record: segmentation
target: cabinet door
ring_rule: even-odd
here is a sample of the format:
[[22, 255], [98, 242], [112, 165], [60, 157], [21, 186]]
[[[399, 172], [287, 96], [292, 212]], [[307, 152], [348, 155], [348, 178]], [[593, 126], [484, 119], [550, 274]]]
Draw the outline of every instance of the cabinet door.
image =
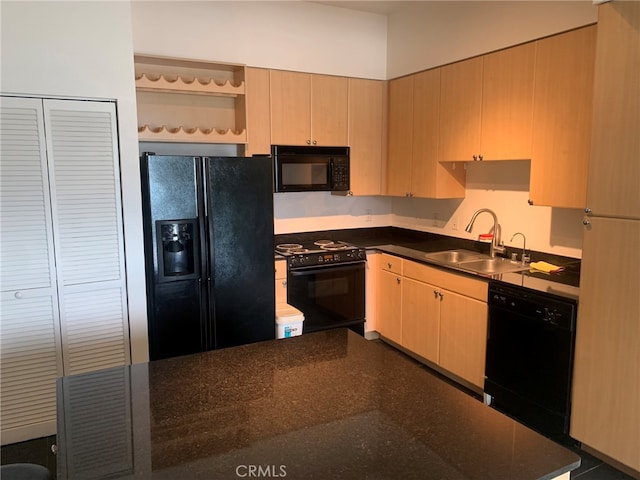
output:
[[386, 91], [384, 82], [375, 80], [360, 79], [350, 78], [349, 83], [349, 134], [351, 181], [350, 190], [355, 195], [381, 195], [382, 189], [383, 152], [385, 139], [384, 123]]
[[[580, 290], [580, 304], [578, 310], [572, 398], [571, 436], [636, 470], [640, 470], [640, 429], [640, 348], [640, 279], [637, 268], [640, 263], [640, 221], [593, 217], [584, 235]], [[615, 252], [608, 256], [602, 252]]]
[[348, 78], [324, 75], [311, 75], [311, 144], [326, 146], [346, 146], [348, 142]]
[[480, 155], [480, 143], [482, 95], [482, 80], [483, 60], [482, 56], [444, 66], [441, 70], [440, 129], [439, 161], [472, 161], [474, 155]]
[[287, 303], [287, 281], [286, 260], [279, 260], [275, 262], [275, 292], [276, 304], [281, 303]]
[[533, 88], [536, 43], [532, 42], [483, 56], [481, 140], [479, 149], [484, 161], [491, 160], [531, 159], [531, 143], [533, 111]]
[[311, 143], [311, 82], [309, 74], [296, 72], [271, 70], [270, 76], [271, 126], [271, 143], [279, 145], [306, 145]]
[[402, 346], [432, 362], [437, 363], [438, 357], [440, 318], [440, 306], [441, 300], [438, 289], [433, 286], [404, 277], [402, 291]]
[[391, 272], [380, 270], [379, 285], [377, 325], [376, 326], [379, 333], [390, 340], [399, 344], [402, 344], [402, 328], [401, 305], [402, 277]]
[[409, 76], [391, 80], [388, 85], [389, 116], [388, 123], [388, 151], [386, 180], [386, 194], [393, 196], [407, 196], [411, 189], [411, 170], [413, 135], [413, 116], [414, 102], [413, 98], [414, 82], [414, 76]]
[[538, 41], [535, 73], [532, 151], [530, 187], [530, 199], [534, 204], [568, 208], [584, 208], [586, 200], [587, 165], [590, 153], [590, 142], [592, 126], [592, 103], [595, 57], [596, 26], [589, 26]]
[[378, 316], [377, 305], [377, 301], [379, 293], [379, 285], [378, 285], [382, 254], [378, 252], [371, 251], [367, 251], [366, 256], [367, 261], [365, 275], [366, 282], [365, 299], [365, 332], [377, 331], [377, 320]]
[[640, 219], [640, 134], [640, 25], [640, 4], [636, 2], [603, 3], [599, 8], [597, 44], [594, 86], [594, 107], [592, 141], [588, 177], [587, 205], [595, 215], [612, 216]]
[[441, 306], [439, 362], [440, 366], [474, 385], [483, 388], [484, 384], [487, 323], [487, 305], [488, 304], [444, 290]]
[[245, 156], [251, 156], [255, 154], [270, 154], [271, 149], [270, 110], [270, 100], [269, 96], [270, 84], [270, 74], [268, 69], [264, 69], [247, 67], [245, 70], [245, 89], [247, 141], [247, 146], [245, 152]]
[[413, 75], [413, 122], [411, 174], [410, 191], [414, 197], [435, 197], [437, 177], [436, 170], [439, 166], [438, 159], [438, 132], [440, 85], [440, 69], [432, 69]]
[[126, 364], [130, 362], [120, 183], [115, 107], [113, 103], [52, 100], [44, 100], [45, 122], [47, 126], [47, 146], [51, 191], [57, 280], [60, 302], [60, 312], [65, 375]]

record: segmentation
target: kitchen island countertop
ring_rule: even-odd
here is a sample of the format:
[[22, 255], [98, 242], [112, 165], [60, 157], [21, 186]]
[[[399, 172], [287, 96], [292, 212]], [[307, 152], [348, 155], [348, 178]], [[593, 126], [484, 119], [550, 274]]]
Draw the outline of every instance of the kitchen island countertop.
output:
[[569, 478], [568, 472], [580, 466], [578, 455], [534, 432], [447, 383], [416, 362], [379, 341], [368, 341], [348, 330], [338, 329], [300, 336], [62, 378], [58, 382], [58, 479], [69, 480], [84, 478], [155, 479], [227, 479], [257, 477], [297, 479], [379, 479], [524, 480]]

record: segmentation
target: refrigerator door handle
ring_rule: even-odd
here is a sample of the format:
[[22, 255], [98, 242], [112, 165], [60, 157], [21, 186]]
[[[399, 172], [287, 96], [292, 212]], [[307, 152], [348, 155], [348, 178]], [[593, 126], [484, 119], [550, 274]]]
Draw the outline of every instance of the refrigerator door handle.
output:
[[208, 216], [208, 177], [209, 179], [208, 165], [205, 157], [198, 157], [197, 160], [199, 162], [202, 181], [201, 183], [202, 187], [203, 195], [203, 214], [206, 219]]

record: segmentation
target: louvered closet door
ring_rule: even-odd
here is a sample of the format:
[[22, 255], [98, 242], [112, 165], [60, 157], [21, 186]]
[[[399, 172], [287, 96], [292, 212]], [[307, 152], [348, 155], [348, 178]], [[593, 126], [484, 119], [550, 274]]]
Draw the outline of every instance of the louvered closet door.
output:
[[42, 100], [2, 97], [0, 103], [0, 285], [2, 291], [0, 300], [1, 326], [0, 336], [1, 412], [2, 443], [6, 444], [55, 433], [56, 405], [56, 379], [62, 372], [62, 366], [52, 230], [42, 108]]
[[65, 376], [130, 363], [126, 297], [119, 165], [115, 105], [108, 102], [99, 102], [44, 100], [44, 108], [56, 255], [64, 365]]

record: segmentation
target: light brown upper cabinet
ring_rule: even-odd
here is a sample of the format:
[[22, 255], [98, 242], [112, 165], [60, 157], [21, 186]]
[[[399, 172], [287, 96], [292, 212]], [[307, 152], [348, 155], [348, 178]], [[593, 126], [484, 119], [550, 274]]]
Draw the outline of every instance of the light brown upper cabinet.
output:
[[344, 77], [329, 76], [287, 71], [271, 70], [270, 79], [271, 123], [271, 143], [289, 145], [347, 146], [348, 138], [348, 79]]
[[439, 159], [443, 161], [472, 161], [531, 159], [531, 142], [535, 53], [535, 43], [528, 43], [522, 45], [452, 64], [442, 67], [442, 81], [440, 111], [440, 136]]
[[248, 156], [255, 154], [270, 154], [271, 141], [270, 140], [270, 102], [269, 98], [270, 80], [270, 73], [268, 69], [245, 67], [245, 74], [247, 143], [245, 153]]
[[484, 160], [531, 159], [531, 154], [535, 52], [535, 43], [528, 43], [483, 56], [482, 109], [480, 153]]
[[440, 131], [439, 140], [439, 159], [446, 161], [471, 161], [480, 154], [480, 143], [482, 96], [482, 69], [483, 65], [482, 56], [441, 67], [440, 111], [439, 124]]
[[350, 148], [350, 157], [351, 179], [350, 192], [354, 195], [380, 195], [382, 191], [382, 178], [385, 142], [386, 90], [385, 81], [349, 78], [348, 144]]
[[386, 191], [387, 195], [433, 198], [463, 198], [465, 194], [465, 170], [459, 164], [438, 162], [438, 131], [440, 92], [440, 69], [433, 69], [389, 81], [388, 157], [387, 162], [387, 186]]
[[407, 196], [411, 190], [411, 174], [413, 127], [413, 110], [414, 106], [413, 95], [414, 75], [395, 79], [390, 81], [388, 85], [389, 118], [388, 123], [388, 152], [387, 165], [386, 194], [393, 196]]
[[595, 56], [596, 26], [588, 26], [537, 41], [536, 66], [535, 70], [532, 154], [530, 188], [530, 204], [569, 208], [584, 208], [586, 200], [587, 165], [589, 159], [592, 122], [592, 104]]
[[600, 6], [599, 14], [594, 91], [594, 111], [591, 150], [588, 171], [587, 206], [594, 215], [640, 219], [640, 32], [640, 4], [636, 2], [618, 2]]

